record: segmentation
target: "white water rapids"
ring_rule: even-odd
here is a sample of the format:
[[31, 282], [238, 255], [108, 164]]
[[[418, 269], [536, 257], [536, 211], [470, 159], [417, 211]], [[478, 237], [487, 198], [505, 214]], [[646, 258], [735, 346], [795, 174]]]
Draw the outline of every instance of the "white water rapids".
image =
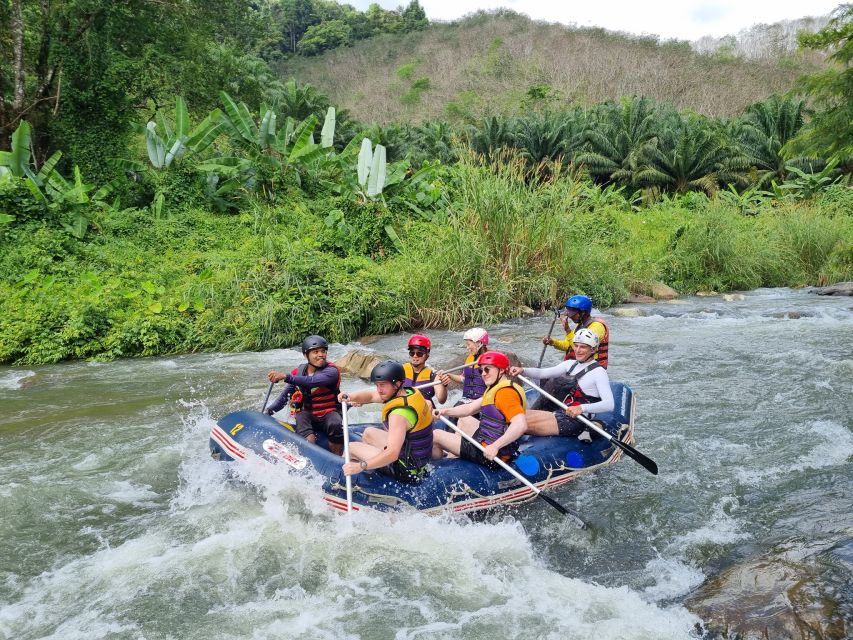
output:
[[[259, 408], [266, 390], [265, 373], [270, 369], [288, 370], [303, 360], [295, 349], [0, 369], [0, 638], [119, 639], [445, 639], [520, 638], [681, 640], [702, 635], [694, 627], [701, 619], [684, 607], [685, 597], [706, 579], [737, 560], [768, 551], [782, 541], [852, 537], [853, 301], [782, 289], [750, 292], [743, 299], [699, 298], [640, 306], [642, 317], [607, 317], [612, 329], [610, 377], [630, 384], [638, 397], [637, 448], [657, 462], [662, 472], [655, 478], [627, 456], [611, 468], [569, 484], [553, 496], [591, 522], [592, 532], [581, 532], [542, 501], [478, 517], [362, 512], [347, 517], [323, 506], [318, 483], [266, 465], [246, 464], [232, 476], [208, 455], [208, 433], [218, 417], [238, 408]], [[540, 317], [488, 327], [494, 348], [512, 351], [535, 365], [551, 317]], [[368, 344], [332, 345], [331, 360], [357, 347], [404, 359], [407, 335], [398, 333]], [[434, 331], [431, 364], [439, 366], [462, 354], [461, 332]], [[350, 420], [375, 420], [379, 408], [363, 407]], [[362, 388], [365, 383], [345, 378], [344, 389]], [[556, 363], [560, 356], [550, 348], [544, 363]]]

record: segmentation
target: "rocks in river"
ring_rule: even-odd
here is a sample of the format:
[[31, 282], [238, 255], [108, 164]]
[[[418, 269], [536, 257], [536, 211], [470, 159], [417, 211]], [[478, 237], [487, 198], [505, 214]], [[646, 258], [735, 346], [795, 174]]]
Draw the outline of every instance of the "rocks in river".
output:
[[737, 301], [741, 301], [745, 299], [744, 294], [738, 293], [733, 293], [729, 294], [725, 294], [721, 296], [724, 301], [730, 302]]
[[721, 295], [717, 292], [713, 291], [697, 291], [695, 295], [698, 297], [715, 297]]
[[650, 304], [658, 302], [656, 299], [650, 296], [639, 294], [630, 294], [625, 301], [626, 303], [633, 304]]
[[640, 317], [643, 315], [640, 309], [636, 307], [620, 307], [618, 308], [614, 308], [610, 310], [611, 314], [618, 317]]
[[388, 358], [375, 353], [359, 350], [348, 351], [342, 358], [334, 361], [342, 373], [347, 373], [365, 379], [369, 379], [372, 369], [380, 362]]
[[765, 317], [769, 317], [781, 319], [800, 319], [806, 317], [813, 317], [816, 315], [814, 313], [802, 311], [780, 311], [782, 312], [777, 312], [762, 314]]
[[661, 282], [656, 282], [651, 284], [651, 296], [658, 300], [671, 300], [677, 298], [679, 294], [676, 290]]
[[843, 589], [844, 577], [850, 566], [838, 568], [839, 561], [844, 564], [845, 550], [853, 549], [853, 541], [825, 542], [810, 541], [806, 542], [791, 542], [772, 552], [744, 561], [708, 579], [686, 599], [685, 606], [704, 619], [708, 628], [732, 638], [809, 638], [828, 640], [851, 638], [850, 611], [845, 609]]
[[839, 296], [853, 296], [853, 281], [849, 281], [847, 282], [842, 282], [823, 287], [816, 287], [809, 289], [809, 293], [814, 293], [818, 295]]

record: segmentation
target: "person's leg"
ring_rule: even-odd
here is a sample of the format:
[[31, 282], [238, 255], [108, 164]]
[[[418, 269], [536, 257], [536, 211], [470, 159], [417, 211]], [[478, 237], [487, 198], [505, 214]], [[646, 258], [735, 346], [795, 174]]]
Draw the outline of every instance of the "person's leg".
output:
[[316, 421], [315, 423], [319, 429], [323, 431], [328, 437], [328, 445], [329, 451], [337, 455], [343, 455], [343, 436], [342, 415], [336, 411], [332, 411]]
[[557, 420], [553, 411], [529, 410], [525, 414], [527, 425], [526, 434], [540, 436], [554, 436], [559, 435], [559, 430]]
[[476, 432], [479, 427], [479, 420], [472, 416], [468, 416], [459, 419], [457, 426], [465, 433], [471, 437]]
[[368, 427], [364, 430], [361, 441], [382, 450], [387, 444], [388, 432], [383, 429], [375, 427]]
[[310, 411], [303, 410], [297, 413], [295, 419], [295, 430], [298, 435], [313, 444], [316, 444], [316, 436], [313, 429], [313, 417]]
[[351, 460], [368, 460], [379, 454], [382, 450], [362, 442], [352, 442], [349, 447]]
[[445, 450], [455, 456], [459, 456], [460, 445], [462, 438], [458, 434], [440, 430], [434, 430], [433, 435], [433, 458], [442, 458]]

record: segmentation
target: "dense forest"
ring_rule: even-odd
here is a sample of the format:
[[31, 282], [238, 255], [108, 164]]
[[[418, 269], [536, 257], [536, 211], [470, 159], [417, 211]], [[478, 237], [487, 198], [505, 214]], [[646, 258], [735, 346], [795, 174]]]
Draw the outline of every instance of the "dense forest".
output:
[[[0, 363], [34, 363], [208, 350], [260, 349], [294, 344], [306, 333], [322, 332], [337, 340], [399, 329], [486, 322], [552, 306], [569, 291], [588, 293], [603, 307], [664, 281], [684, 292], [814, 284], [853, 278], [853, 70], [853, 5], [841, 5], [816, 31], [799, 34], [800, 55], [757, 61], [612, 33], [537, 25], [579, 48], [545, 70], [522, 53], [531, 22], [509, 12], [473, 16], [455, 24], [431, 24], [417, 0], [390, 12], [374, 4], [365, 12], [327, 0], [237, 1], [215, 6], [196, 0], [63, 1], [1, 0], [0, 5], [0, 269]], [[598, 69], [582, 90], [559, 81], [572, 59]], [[633, 55], [635, 70], [605, 65], [607, 51]], [[456, 76], [465, 82], [438, 86]], [[462, 40], [479, 48], [460, 50]]]

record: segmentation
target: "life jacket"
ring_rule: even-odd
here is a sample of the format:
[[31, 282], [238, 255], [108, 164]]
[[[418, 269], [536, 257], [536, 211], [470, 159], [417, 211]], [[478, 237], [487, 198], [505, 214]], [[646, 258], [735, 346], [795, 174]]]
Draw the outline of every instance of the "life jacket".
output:
[[483, 396], [486, 390], [486, 385], [482, 378], [479, 367], [476, 364], [478, 356], [468, 354], [464, 363], [471, 366], [466, 366], [463, 370], [463, 397], [469, 400], [474, 400]]
[[[499, 439], [507, 430], [509, 423], [494, 403], [497, 392], [508, 387], [517, 392], [521, 400], [523, 409], [527, 410], [526, 396], [523, 387], [503, 377], [483, 394], [479, 426], [473, 437], [479, 442], [483, 442], [487, 445], [492, 443]], [[501, 458], [510, 459], [514, 457], [518, 449], [518, 441], [516, 440], [500, 449], [498, 454]]]
[[[340, 392], [340, 385], [341, 377], [340, 372], [334, 363], [330, 362], [325, 366], [334, 368], [337, 373], [337, 379], [333, 388], [320, 386], [311, 388], [309, 393], [302, 392], [301, 405], [301, 409], [311, 411], [312, 415], [318, 419], [333, 411], [340, 411], [343, 409], [337, 399]], [[293, 370], [290, 374], [295, 375], [303, 376], [307, 375], [308, 363], [304, 363]]]
[[570, 367], [569, 371], [564, 374], [564, 381], [568, 383], [567, 393], [563, 401], [567, 406], [576, 406], [600, 401], [602, 398], [587, 395], [581, 390], [579, 382], [585, 375], [602, 366], [597, 362], [593, 361], [587, 367], [575, 374], [574, 372], [577, 367], [583, 363], [577, 362]]
[[381, 413], [381, 420], [388, 430], [390, 413], [395, 409], [402, 407], [412, 408], [416, 414], [416, 424], [408, 426], [405, 438], [398, 460], [415, 477], [424, 472], [424, 468], [431, 458], [433, 442], [433, 419], [430, 407], [420, 390], [405, 388], [406, 394], [402, 396], [396, 396], [383, 405]]
[[[416, 374], [411, 363], [407, 362], [403, 364], [404, 372], [406, 377], [402, 385], [407, 388], [413, 388], [418, 384], [435, 381], [435, 373], [430, 367], [426, 366], [418, 373]], [[432, 400], [435, 394], [435, 387], [417, 389], [427, 400]]]
[[566, 353], [564, 360], [572, 360], [577, 358], [573, 346], [573, 338], [576, 330], [582, 328], [588, 328], [591, 323], [596, 322], [601, 323], [605, 329], [605, 335], [601, 340], [594, 356], [597, 363], [607, 370], [608, 364], [609, 342], [609, 327], [602, 317], [589, 317], [566, 337], [570, 344], [569, 349]]

